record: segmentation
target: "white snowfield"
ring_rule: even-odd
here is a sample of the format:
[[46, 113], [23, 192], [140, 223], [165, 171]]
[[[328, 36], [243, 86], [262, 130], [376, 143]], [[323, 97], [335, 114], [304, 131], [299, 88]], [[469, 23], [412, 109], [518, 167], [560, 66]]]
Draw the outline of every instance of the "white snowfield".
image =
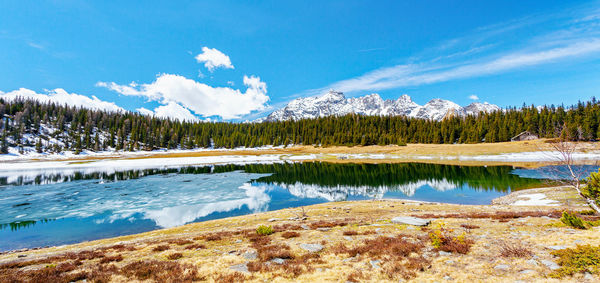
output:
[[518, 200], [511, 204], [511, 205], [518, 206], [536, 206], [540, 205], [551, 206], [558, 206], [559, 202], [554, 200], [548, 199], [546, 199], [546, 195], [542, 193], [535, 193], [533, 194], [525, 194], [518, 196]]

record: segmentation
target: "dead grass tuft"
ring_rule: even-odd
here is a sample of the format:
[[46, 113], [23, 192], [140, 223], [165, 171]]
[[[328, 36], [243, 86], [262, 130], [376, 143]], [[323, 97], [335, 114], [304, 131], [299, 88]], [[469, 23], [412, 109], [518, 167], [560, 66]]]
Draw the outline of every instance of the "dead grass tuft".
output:
[[167, 256], [167, 259], [171, 260], [175, 260], [179, 259], [183, 257], [183, 254], [181, 253], [172, 253]]
[[193, 241], [186, 239], [174, 239], [167, 242], [170, 244], [175, 244], [181, 246], [194, 243], [193, 242]]
[[320, 221], [313, 222], [309, 224], [309, 227], [313, 229], [322, 228], [330, 228], [338, 226], [345, 226], [349, 223], [347, 221], [341, 220], [328, 221], [318, 220]]
[[152, 260], [148, 260], [144, 261], [139, 261], [128, 264], [120, 269], [119, 273], [131, 279], [146, 280], [151, 280], [159, 282], [170, 282], [174, 280], [186, 282], [187, 281], [193, 281], [204, 280], [204, 278], [200, 276], [195, 266], [185, 264], [181, 264], [176, 262]]
[[550, 211], [525, 211], [521, 212], [503, 211], [498, 212], [494, 213], [474, 212], [468, 212], [445, 214], [433, 214], [429, 213], [423, 214], [414, 214], [411, 216], [415, 217], [428, 219], [433, 218], [454, 218], [467, 219], [471, 218], [476, 219], [487, 218], [499, 220], [504, 220], [521, 218], [528, 217], [541, 217], [546, 216], [552, 218], [559, 218], [562, 216], [562, 212], [557, 210], [552, 210]]
[[245, 275], [239, 272], [235, 272], [233, 273], [223, 274], [219, 274], [215, 279], [214, 277], [215, 282], [224, 283], [243, 282], [245, 282], [247, 279]]
[[100, 263], [103, 264], [111, 262], [119, 262], [123, 260], [123, 259], [122, 255], [119, 254], [115, 256], [109, 256], [105, 257], [100, 260]]
[[153, 251], [156, 252], [160, 252], [171, 249], [169, 245], [159, 245], [155, 247], [151, 250]]
[[511, 242], [513, 243], [502, 242], [500, 245], [500, 255], [503, 257], [520, 257], [518, 258], [527, 257], [533, 255], [533, 252], [528, 249], [520, 244], [521, 243]]
[[282, 237], [287, 239], [297, 237], [301, 236], [300, 235], [300, 233], [292, 231], [289, 231], [282, 233]]

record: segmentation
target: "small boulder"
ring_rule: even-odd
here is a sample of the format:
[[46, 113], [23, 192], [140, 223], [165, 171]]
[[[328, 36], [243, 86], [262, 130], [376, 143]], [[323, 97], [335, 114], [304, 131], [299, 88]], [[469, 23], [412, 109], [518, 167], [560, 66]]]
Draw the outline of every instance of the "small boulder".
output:
[[418, 226], [428, 226], [431, 221], [427, 219], [415, 218], [417, 217], [404, 216], [406, 217], [396, 217], [392, 218], [391, 222], [398, 224], [404, 224]]
[[246, 264], [237, 264], [229, 267], [231, 269], [238, 272], [245, 273], [249, 273], [248, 268]]
[[560, 266], [556, 263], [552, 261], [548, 260], [542, 260], [541, 263], [545, 265], [547, 267], [552, 270], [556, 270], [560, 268]]
[[554, 250], [559, 250], [566, 249], [567, 247], [563, 245], [555, 245], [553, 246], [549, 246], [546, 248]]
[[270, 261], [277, 264], [283, 264], [285, 263], [285, 259], [279, 258], [274, 258]]
[[452, 254], [450, 252], [440, 251], [438, 252], [439, 256], [448, 256]]
[[281, 220], [280, 218], [272, 218], [268, 219], [268, 222], [273, 222]]
[[254, 260], [256, 259], [258, 255], [256, 251], [248, 251], [244, 253], [243, 252], [242, 257], [248, 260]]
[[310, 227], [309, 226], [305, 224], [301, 224], [300, 227], [305, 230], [310, 230]]
[[321, 251], [324, 247], [320, 244], [300, 244], [300, 248], [301, 248], [307, 251], [312, 252], [317, 252]]
[[371, 267], [376, 269], [380, 268], [379, 263], [382, 261], [378, 260], [370, 260], [370, 263]]
[[499, 264], [501, 265], [497, 265], [493, 268], [496, 270], [500, 270], [505, 271], [509, 269], [510, 268], [509, 266], [504, 264]]
[[528, 274], [535, 273], [535, 272], [534, 270], [526, 269], [528, 270], [523, 270], [518, 273], [522, 274]]

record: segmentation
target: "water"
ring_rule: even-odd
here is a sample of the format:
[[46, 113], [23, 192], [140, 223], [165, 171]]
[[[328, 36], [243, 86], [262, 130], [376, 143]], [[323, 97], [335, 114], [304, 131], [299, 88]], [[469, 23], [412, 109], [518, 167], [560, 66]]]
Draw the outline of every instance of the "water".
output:
[[525, 171], [527, 178], [512, 174], [513, 168], [506, 166], [474, 167], [412, 163], [400, 164], [339, 164], [315, 162], [297, 163], [233, 165], [118, 171], [78, 172], [70, 170], [62, 173], [56, 170], [31, 174], [0, 176], [0, 250], [6, 250], [66, 244], [178, 226], [188, 223], [265, 211], [333, 201], [394, 198], [465, 204], [489, 204], [492, 199], [506, 194], [513, 190], [541, 185], [540, 175]]

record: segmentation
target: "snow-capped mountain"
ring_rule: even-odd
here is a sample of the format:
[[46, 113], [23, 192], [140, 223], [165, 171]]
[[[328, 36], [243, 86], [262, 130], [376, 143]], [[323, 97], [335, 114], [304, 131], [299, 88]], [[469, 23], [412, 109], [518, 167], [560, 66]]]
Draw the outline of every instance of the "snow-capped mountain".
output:
[[400, 115], [424, 119], [441, 120], [445, 117], [456, 115], [462, 116], [469, 115], [475, 115], [481, 112], [490, 112], [500, 110], [500, 107], [487, 103], [473, 103], [465, 107], [462, 107], [455, 103], [447, 100], [439, 99], [434, 99], [421, 106], [412, 101], [411, 97], [407, 95], [403, 95], [397, 99], [393, 100], [384, 100], [377, 94], [372, 94], [360, 97], [352, 98], [346, 98], [342, 92], [331, 91], [320, 96], [295, 99], [283, 108], [273, 112], [265, 118], [260, 119], [257, 121], [272, 121], [295, 120], [311, 118], [324, 117], [334, 115], [339, 116], [353, 113], [365, 115], [394, 116]]

